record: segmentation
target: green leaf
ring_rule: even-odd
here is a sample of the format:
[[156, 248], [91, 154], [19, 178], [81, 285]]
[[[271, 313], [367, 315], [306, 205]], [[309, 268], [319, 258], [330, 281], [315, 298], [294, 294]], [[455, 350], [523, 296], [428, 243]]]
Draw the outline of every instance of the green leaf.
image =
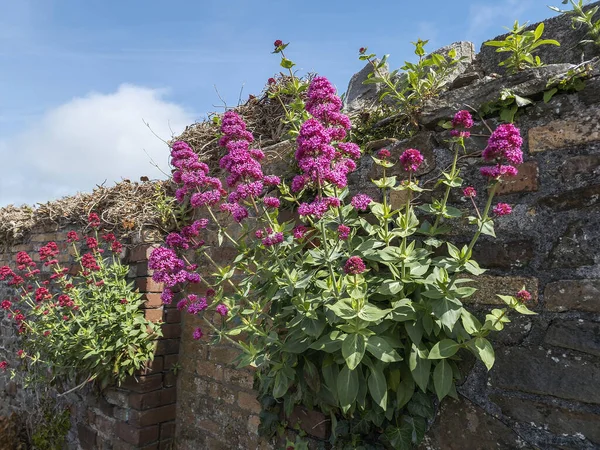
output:
[[460, 301], [444, 297], [442, 298], [430, 301], [431, 308], [433, 313], [449, 330], [453, 329], [454, 325], [459, 319], [461, 315], [462, 305]]
[[413, 343], [409, 359], [409, 367], [411, 371], [413, 379], [423, 392], [426, 391], [429, 380], [431, 361], [427, 359], [423, 359], [419, 357], [417, 349]]
[[375, 403], [381, 407], [385, 411], [387, 408], [387, 394], [388, 388], [386, 380], [380, 365], [376, 365], [370, 369], [370, 375], [368, 380], [368, 384], [369, 392]]
[[412, 342], [417, 345], [421, 342], [424, 330], [423, 329], [422, 322], [419, 320], [412, 322], [413, 321], [405, 322], [405, 328]]
[[399, 409], [408, 403], [414, 394], [415, 384], [412, 376], [406, 376], [405, 377], [403, 373], [400, 384], [398, 387], [396, 392], [397, 406]]
[[304, 358], [304, 367], [303, 372], [304, 378], [309, 387], [316, 393], [320, 392], [321, 382], [318, 370], [314, 363], [311, 362], [308, 358]]
[[460, 349], [461, 345], [454, 341], [450, 339], [443, 339], [434, 345], [431, 349], [429, 353], [429, 359], [441, 359], [448, 358], [452, 356]]
[[366, 345], [366, 349], [374, 356], [378, 359], [383, 362], [394, 362], [401, 361], [402, 358], [387, 341], [383, 337], [375, 336], [370, 336], [367, 341]]
[[344, 341], [342, 345], [342, 354], [345, 360], [347, 365], [350, 370], [354, 370], [360, 363], [364, 355], [366, 348], [365, 341], [365, 337], [360, 334], [350, 334]]
[[277, 399], [283, 397], [287, 393], [290, 383], [290, 381], [281, 370], [277, 372], [275, 377], [273, 391], [273, 397]]
[[326, 305], [327, 308], [334, 312], [335, 315], [340, 318], [346, 320], [354, 319], [357, 315], [356, 311], [349, 305], [347, 299], [342, 299], [332, 305]]
[[486, 338], [479, 337], [467, 343], [468, 348], [484, 363], [488, 370], [492, 369], [495, 359], [495, 354], [493, 348], [491, 344]]
[[411, 427], [404, 426], [398, 427], [388, 426], [385, 432], [385, 436], [394, 450], [410, 450], [413, 448], [412, 443], [412, 431]]
[[527, 306], [522, 303], [518, 303], [515, 307], [514, 309], [518, 312], [525, 315], [537, 315], [537, 313], [527, 308]]
[[490, 219], [483, 223], [481, 230], [481, 234], [488, 235], [494, 237], [496, 237], [494, 228], [494, 224], [492, 220]]
[[432, 402], [429, 395], [425, 393], [416, 392], [413, 396], [407, 407], [408, 410], [411, 415], [431, 419], [434, 417], [434, 410]]
[[394, 295], [401, 291], [403, 287], [402, 282], [397, 280], [385, 280], [380, 286], [376, 292], [385, 295]]
[[440, 401], [450, 392], [452, 385], [453, 380], [452, 369], [446, 360], [441, 360], [436, 366], [434, 370], [433, 377], [435, 391], [437, 396]]
[[472, 334], [478, 333], [480, 330], [482, 325], [476, 317], [465, 309], [463, 308], [461, 314], [462, 324], [467, 333]]
[[282, 58], [281, 62], [280, 63], [281, 67], [288, 69], [290, 69], [295, 65], [292, 61], [285, 58]]
[[356, 399], [359, 390], [358, 373], [356, 370], [351, 370], [345, 365], [340, 372], [337, 379], [337, 388], [338, 398], [340, 406], [344, 412], [348, 411]]
[[308, 347], [315, 350], [320, 350], [324, 351], [328, 353], [333, 353], [341, 349], [343, 341], [348, 335], [337, 330], [323, 336]]
[[368, 303], [361, 308], [361, 309], [358, 313], [358, 317], [369, 322], [375, 322], [380, 320], [387, 316], [391, 309], [386, 309], [384, 310], [377, 307]]
[[541, 22], [536, 28], [534, 31], [534, 36], [535, 40], [536, 40], [540, 39], [543, 33], [544, 29], [544, 22]]

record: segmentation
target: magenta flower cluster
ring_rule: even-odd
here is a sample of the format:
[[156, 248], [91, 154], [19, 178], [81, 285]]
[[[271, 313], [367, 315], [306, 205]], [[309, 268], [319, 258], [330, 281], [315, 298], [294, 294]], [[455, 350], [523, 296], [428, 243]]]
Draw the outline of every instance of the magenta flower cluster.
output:
[[471, 114], [466, 110], [461, 110], [456, 113], [452, 120], [452, 124], [453, 128], [450, 132], [450, 135], [454, 137], [459, 137], [466, 138], [470, 137], [470, 131], [465, 131], [472, 127], [474, 123]]
[[358, 256], [351, 256], [346, 262], [343, 269], [346, 274], [353, 275], [361, 274], [366, 270], [366, 266], [362, 259]]
[[[523, 154], [521, 149], [523, 142], [518, 129], [514, 125], [510, 124], [502, 124], [497, 127], [489, 138], [487, 146], [482, 152], [482, 156], [485, 161], [492, 161], [496, 162], [496, 166], [487, 166], [480, 169], [482, 175], [489, 178], [498, 178], [504, 176], [517, 176], [518, 170], [513, 166], [523, 163]], [[505, 161], [509, 165], [504, 165]]]
[[416, 172], [424, 160], [423, 155], [416, 149], [406, 149], [400, 157], [400, 162], [406, 172]]
[[[297, 149], [295, 157], [302, 174], [295, 177], [292, 183], [292, 189], [295, 193], [310, 184], [317, 188], [330, 184], [340, 189], [346, 187], [348, 174], [356, 169], [356, 161], [360, 156], [360, 149], [356, 144], [348, 142], [340, 142], [345, 138], [350, 127], [350, 121], [347, 116], [341, 113], [342, 102], [335, 92], [334, 86], [324, 77], [315, 77], [310, 84], [307, 96], [306, 109], [313, 117], [302, 124], [297, 141]], [[311, 215], [320, 218], [333, 204], [326, 199], [318, 198], [311, 204], [303, 203], [301, 216]]]
[[200, 275], [194, 271], [194, 267], [187, 266], [185, 262], [177, 256], [174, 250], [164, 247], [160, 247], [153, 250], [150, 256], [148, 266], [153, 272], [152, 279], [158, 283], [164, 283], [165, 288], [161, 296], [164, 303], [171, 304], [173, 297], [173, 288], [179, 284], [192, 283], [200, 283]]

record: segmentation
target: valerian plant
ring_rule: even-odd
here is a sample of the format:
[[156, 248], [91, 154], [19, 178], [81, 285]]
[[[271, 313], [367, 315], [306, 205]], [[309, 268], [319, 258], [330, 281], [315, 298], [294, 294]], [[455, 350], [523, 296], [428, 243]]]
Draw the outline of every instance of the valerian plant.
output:
[[[143, 302], [141, 296], [127, 279], [129, 267], [121, 263], [122, 245], [111, 232], [99, 235], [100, 220], [97, 214], [91, 212], [88, 223], [94, 232], [82, 238], [74, 231], [68, 232], [67, 238], [78, 266], [74, 273], [59, 262], [61, 249], [54, 241], [39, 248], [39, 264], [26, 252], [16, 254], [17, 271], [13, 271], [9, 266], [0, 267], [0, 281], [7, 281], [16, 291], [15, 298], [2, 300], [1, 306], [15, 322], [22, 347], [18, 352], [19, 364], [13, 371], [13, 376], [18, 376], [27, 385], [39, 383], [54, 387], [63, 393], [96, 381], [102, 389], [113, 382], [119, 383], [143, 367], [153, 359], [155, 339], [161, 336], [160, 326], [147, 320], [140, 308]], [[5, 360], [1, 365], [4, 370], [9, 366]]]
[[575, 29], [582, 26], [587, 28], [586, 39], [582, 40], [580, 44], [592, 43], [596, 45], [600, 45], [600, 19], [594, 21], [594, 17], [598, 11], [599, 7], [597, 6], [585, 8], [589, 1], [579, 0], [563, 0], [561, 4], [571, 3], [572, 9], [570, 10], [561, 10], [560, 8], [553, 6], [548, 7], [554, 11], [570, 15], [572, 20], [572, 27]]
[[[172, 302], [179, 290], [177, 308], [202, 317], [204, 325], [193, 332], [195, 340], [209, 334], [215, 343], [226, 341], [240, 348], [239, 366], [255, 366], [263, 408], [262, 430], [274, 431], [281, 407], [288, 416], [296, 404], [317, 409], [330, 416], [332, 424], [331, 442], [371, 443], [373, 448], [407, 449], [421, 441], [434, 411], [433, 398], [457, 397], [455, 382], [460, 376], [458, 366], [463, 351], [471, 352], [491, 370], [495, 353], [487, 336], [503, 329], [511, 311], [533, 314], [525, 305], [531, 294], [523, 290], [513, 296], [501, 296], [507, 307], [494, 309], [481, 321], [462, 303], [476, 291], [472, 277], [485, 272], [471, 256], [480, 235], [495, 236], [494, 219], [512, 212], [505, 202], [492, 206], [494, 195], [503, 179], [518, 174], [514, 165], [522, 163], [521, 138], [513, 124], [500, 125], [492, 134], [482, 158], [492, 164], [480, 170], [489, 181], [487, 202], [478, 206], [474, 188], [466, 187], [463, 193], [474, 205], [468, 219], [475, 229], [472, 241], [460, 249], [442, 237], [464, 213], [448, 204], [450, 192], [463, 186], [457, 161], [474, 121], [467, 111], [459, 111], [451, 122], [454, 159], [450, 171], [442, 174], [443, 197], [416, 208], [413, 195], [423, 191], [416, 174], [424, 156], [416, 149], [407, 149], [396, 162], [384, 148], [372, 159], [381, 169], [382, 177], [372, 181], [382, 194], [379, 202], [362, 193], [351, 196], [347, 180], [361, 154], [357, 145], [345, 140], [351, 123], [340, 111], [341, 101], [326, 77], [314, 77], [307, 91], [306, 111], [310, 116], [299, 128], [295, 158], [301, 172], [288, 184], [275, 175], [265, 175], [260, 162], [265, 154], [251, 147], [253, 137], [240, 117], [231, 110], [223, 115], [220, 144], [228, 150], [219, 165], [228, 174], [225, 183], [209, 174], [209, 169], [185, 142], [175, 142], [171, 151], [178, 202], [191, 204], [202, 218], [167, 237], [165, 246], [153, 251], [149, 262], [155, 281], [165, 283], [163, 302]], [[236, 256], [222, 266], [215, 260], [216, 244], [236, 248]], [[394, 208], [387, 199], [391, 191], [402, 191], [406, 202]], [[388, 175], [391, 168], [398, 163], [404, 176]], [[219, 236], [213, 247], [206, 242], [210, 232]], [[200, 276], [197, 267], [213, 267]]]
[[455, 49], [450, 50], [446, 56], [435, 53], [427, 55], [424, 47], [428, 42], [420, 39], [412, 44], [416, 46], [414, 52], [419, 58], [417, 63], [406, 62], [401, 68], [388, 73], [387, 68], [388, 55], [384, 55], [381, 59], [377, 59], [376, 54], [368, 53], [368, 49], [364, 47], [359, 49], [359, 59], [370, 63], [373, 70], [363, 84], [380, 84], [382, 88], [380, 101], [388, 100], [392, 105], [395, 111], [405, 115], [412, 127], [417, 125], [417, 113], [422, 107], [425, 101], [435, 97], [444, 89], [448, 82], [448, 76], [464, 58], [458, 58]]
[[544, 29], [544, 23], [542, 22], [533, 30], [529, 30], [525, 31], [527, 23], [520, 25], [516, 20], [512, 29], [509, 29], [509, 34], [504, 40], [498, 41], [485, 41], [484, 45], [493, 47], [497, 47], [496, 52], [503, 52], [510, 53], [508, 57], [498, 65], [506, 68], [508, 74], [513, 74], [531, 67], [538, 67], [543, 65], [540, 57], [534, 54], [541, 45], [550, 45], [561, 46], [558, 41], [551, 39], [541, 39]]

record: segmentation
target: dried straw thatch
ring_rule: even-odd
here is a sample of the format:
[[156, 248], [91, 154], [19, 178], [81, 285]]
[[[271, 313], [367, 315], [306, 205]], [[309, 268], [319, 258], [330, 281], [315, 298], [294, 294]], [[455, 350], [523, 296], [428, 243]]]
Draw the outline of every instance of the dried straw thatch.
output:
[[0, 209], [0, 244], [7, 245], [20, 241], [33, 230], [47, 231], [60, 229], [69, 225], [76, 226], [86, 226], [89, 213], [96, 212], [102, 218], [102, 228], [118, 233], [122, 237], [143, 236], [147, 240], [154, 235], [159, 236], [168, 231], [169, 223], [163, 216], [156, 204], [170, 194], [170, 183], [162, 181], [129, 182], [123, 181], [111, 187], [99, 186], [90, 193], [80, 193], [42, 204], [35, 207], [10, 205]]

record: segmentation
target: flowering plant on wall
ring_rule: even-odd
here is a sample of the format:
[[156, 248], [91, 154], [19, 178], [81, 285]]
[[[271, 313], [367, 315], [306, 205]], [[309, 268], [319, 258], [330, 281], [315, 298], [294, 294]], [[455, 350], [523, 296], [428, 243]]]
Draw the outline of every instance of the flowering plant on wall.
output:
[[[449, 172], [442, 173], [443, 196], [429, 204], [415, 205], [414, 195], [423, 191], [415, 174], [425, 160], [418, 149], [407, 149], [396, 162], [388, 150], [380, 150], [373, 160], [381, 169], [382, 177], [373, 181], [382, 194], [380, 202], [363, 193], [350, 195], [347, 176], [356, 169], [361, 153], [357, 145], [345, 140], [350, 123], [329, 80], [315, 76], [308, 89], [306, 107], [309, 118], [300, 125], [295, 158], [301, 172], [288, 184], [275, 175], [265, 175], [261, 163], [263, 151], [251, 147], [253, 137], [240, 117], [232, 110], [223, 115], [220, 143], [227, 151], [219, 166], [227, 175], [225, 183], [210, 175], [209, 168], [184, 141], [172, 145], [173, 181], [178, 184], [177, 200], [195, 207], [201, 218], [166, 238], [166, 246], [155, 250], [149, 258], [155, 281], [166, 283], [162, 299], [168, 304], [177, 295], [177, 308], [203, 317], [205, 326], [194, 331], [195, 340], [210, 335], [216, 343], [226, 339], [243, 350], [238, 364], [258, 366], [257, 377], [263, 408], [263, 429], [268, 431], [281, 406], [288, 415], [296, 404], [318, 409], [332, 418], [332, 441], [342, 438], [356, 446], [364, 439], [391, 448], [408, 448], [422, 439], [426, 423], [433, 415], [433, 398], [456, 397], [455, 383], [461, 351], [470, 351], [490, 369], [494, 362], [494, 351], [486, 336], [503, 328], [511, 309], [523, 314], [533, 314], [525, 305], [530, 295], [525, 291], [501, 297], [508, 306], [492, 310], [481, 322], [462, 302], [476, 291], [472, 278], [485, 272], [472, 257], [472, 250], [481, 234], [494, 236], [493, 219], [511, 213], [509, 204], [491, 204], [499, 182], [518, 173], [514, 165], [522, 162], [521, 139], [513, 125], [502, 125], [493, 132], [482, 158], [491, 164], [482, 168], [480, 174], [489, 180], [488, 199], [480, 210], [475, 189], [467, 186], [462, 194], [472, 201], [474, 235], [470, 244], [460, 248], [442, 239], [452, 221], [460, 219], [462, 212], [448, 205], [450, 190], [464, 187], [456, 160], [474, 122], [467, 111], [458, 112], [452, 122], [453, 163]], [[215, 261], [216, 246], [235, 248], [235, 256], [224, 267]], [[406, 201], [395, 210], [387, 199], [391, 191], [400, 191]], [[388, 176], [390, 167], [400, 164], [404, 177]], [[208, 242], [212, 232], [219, 236], [213, 246]]]
[[[82, 386], [96, 380], [102, 388], [115, 381], [119, 383], [153, 359], [155, 339], [161, 335], [160, 325], [147, 321], [140, 307], [143, 301], [127, 278], [129, 267], [121, 263], [122, 246], [113, 233], [99, 233], [100, 219], [96, 213], [89, 214], [90, 235], [80, 237], [76, 231], [67, 232], [67, 239], [78, 266], [74, 271], [59, 262], [61, 251], [55, 242], [50, 242], [39, 249], [39, 264], [26, 251], [16, 254], [17, 271], [7, 266], [0, 267], [0, 281], [5, 281], [17, 291], [15, 298], [3, 300], [0, 305], [15, 322], [22, 347], [18, 352], [19, 363], [12, 375], [20, 375], [26, 385], [39, 382], [64, 390]], [[0, 368], [7, 370], [8, 362], [0, 362]]]

